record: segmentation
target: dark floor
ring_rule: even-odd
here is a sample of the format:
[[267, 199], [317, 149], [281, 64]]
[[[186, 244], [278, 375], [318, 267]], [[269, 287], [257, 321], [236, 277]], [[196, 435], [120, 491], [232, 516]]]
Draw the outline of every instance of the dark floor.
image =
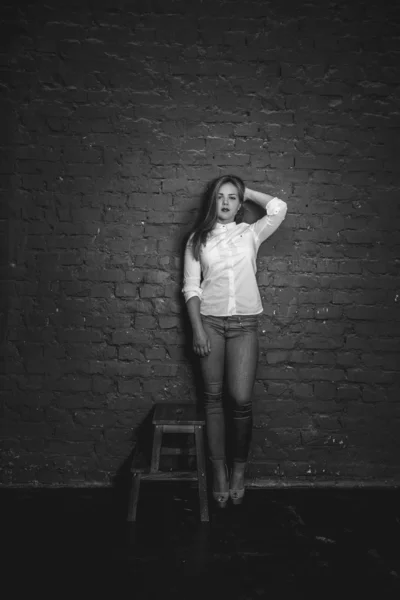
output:
[[117, 597], [123, 594], [139, 600], [164, 597], [178, 599], [239, 599], [244, 600], [270, 598], [357, 598], [370, 597], [400, 599], [400, 490], [247, 490], [244, 505], [217, 511], [212, 507], [210, 525], [200, 525], [196, 488], [174, 483], [143, 483], [136, 527], [125, 523], [126, 496], [112, 489], [0, 489], [0, 502], [2, 517], [2, 548], [7, 550], [3, 568], [2, 587], [9, 581], [14, 592], [7, 597], [20, 598], [23, 592], [38, 592], [40, 596]]

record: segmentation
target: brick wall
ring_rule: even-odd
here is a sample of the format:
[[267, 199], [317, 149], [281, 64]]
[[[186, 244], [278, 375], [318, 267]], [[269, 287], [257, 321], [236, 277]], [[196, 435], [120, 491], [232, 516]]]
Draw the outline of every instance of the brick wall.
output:
[[195, 379], [185, 335], [187, 324], [180, 292], [182, 243], [194, 219], [203, 185], [217, 175], [232, 172], [244, 178], [247, 186], [281, 196], [289, 205], [289, 214], [279, 231], [263, 245], [258, 259], [259, 281], [265, 309], [260, 328], [261, 353], [254, 402], [255, 427], [250, 469], [252, 476], [283, 481], [399, 481], [399, 306], [400, 302], [399, 255], [399, 8], [379, 1], [290, 3], [283, 0], [172, 1], [163, 0], [37, 3], [5, 1], [2, 5], [2, 131], [1, 140], [2, 320], [2, 482], [25, 484], [109, 483], [130, 454], [138, 428], [156, 401], [196, 400]]

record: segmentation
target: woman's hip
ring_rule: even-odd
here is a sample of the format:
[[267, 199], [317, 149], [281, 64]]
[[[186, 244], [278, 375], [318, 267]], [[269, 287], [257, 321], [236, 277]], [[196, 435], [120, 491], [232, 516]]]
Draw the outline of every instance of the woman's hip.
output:
[[225, 316], [201, 315], [203, 326], [208, 329], [209, 328], [213, 330], [219, 335], [230, 336], [228, 335], [242, 332], [258, 332], [259, 315], [239, 315]]

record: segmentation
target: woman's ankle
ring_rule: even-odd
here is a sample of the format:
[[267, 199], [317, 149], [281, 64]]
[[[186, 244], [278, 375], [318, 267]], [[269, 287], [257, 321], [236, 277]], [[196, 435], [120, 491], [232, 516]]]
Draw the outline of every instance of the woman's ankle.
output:
[[246, 466], [246, 462], [234, 462], [233, 465], [230, 481], [230, 489], [240, 489], [244, 487], [244, 483]]
[[226, 459], [211, 459], [211, 463], [212, 467], [214, 473], [226, 473], [227, 471], [227, 466]]
[[215, 491], [219, 491], [223, 492], [228, 490], [229, 486], [228, 469], [225, 460], [221, 460], [216, 461], [212, 461], [213, 479], [213, 487]]

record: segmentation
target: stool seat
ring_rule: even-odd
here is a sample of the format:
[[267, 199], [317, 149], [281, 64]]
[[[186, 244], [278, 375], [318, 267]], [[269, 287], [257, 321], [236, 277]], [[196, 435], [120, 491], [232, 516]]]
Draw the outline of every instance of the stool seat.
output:
[[205, 426], [205, 419], [203, 414], [199, 412], [196, 406], [192, 404], [157, 404], [155, 410], [153, 420], [153, 424], [158, 425], [196, 425]]
[[[152, 422], [154, 427], [151, 463], [150, 466], [143, 455], [139, 453], [134, 456], [131, 469], [132, 479], [131, 495], [129, 503], [128, 521], [136, 521], [136, 516], [141, 480], [154, 481], [198, 481], [201, 521], [209, 521], [205, 468], [204, 435], [205, 419], [194, 404], [174, 403], [176, 404], [156, 404]], [[193, 433], [195, 437], [195, 451], [191, 453], [196, 455], [197, 471], [159, 471], [161, 454], [180, 454], [179, 449], [175, 449], [171, 452], [162, 447], [163, 433]]]

